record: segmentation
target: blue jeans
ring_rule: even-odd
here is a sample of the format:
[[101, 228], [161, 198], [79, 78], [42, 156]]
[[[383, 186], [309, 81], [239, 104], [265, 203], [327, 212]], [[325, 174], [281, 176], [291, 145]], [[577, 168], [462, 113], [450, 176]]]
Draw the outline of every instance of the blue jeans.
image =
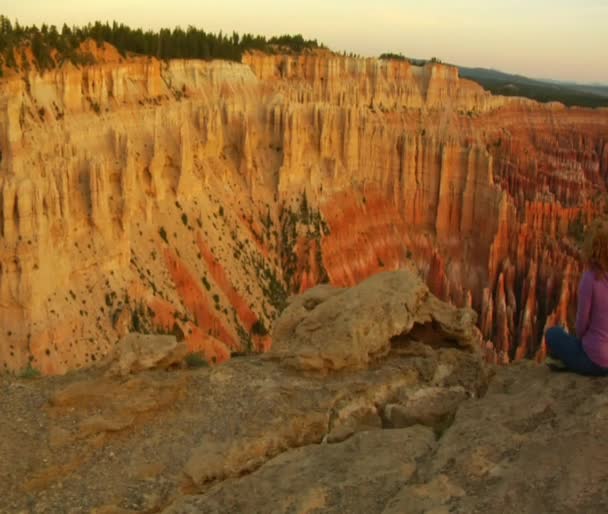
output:
[[566, 333], [562, 327], [556, 326], [549, 329], [546, 333], [546, 341], [549, 355], [554, 358], [561, 360], [568, 369], [581, 375], [598, 376], [608, 375], [608, 369], [602, 367], [593, 362], [586, 354], [579, 339], [573, 335]]

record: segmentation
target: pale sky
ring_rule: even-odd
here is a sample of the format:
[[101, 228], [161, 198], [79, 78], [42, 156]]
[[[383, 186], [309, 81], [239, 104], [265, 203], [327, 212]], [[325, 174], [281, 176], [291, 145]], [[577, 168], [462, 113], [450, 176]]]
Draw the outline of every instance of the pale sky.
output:
[[215, 0], [100, 0], [4, 0], [0, 12], [25, 24], [83, 24], [94, 20], [123, 22], [133, 27], [152, 28], [195, 25], [206, 30], [270, 35], [302, 33], [307, 38], [317, 39], [337, 51], [353, 52], [366, 56], [376, 56], [384, 52], [402, 53], [407, 56], [421, 58], [435, 57], [454, 64], [492, 68], [533, 77], [608, 83], [608, 0], [305, 0]]

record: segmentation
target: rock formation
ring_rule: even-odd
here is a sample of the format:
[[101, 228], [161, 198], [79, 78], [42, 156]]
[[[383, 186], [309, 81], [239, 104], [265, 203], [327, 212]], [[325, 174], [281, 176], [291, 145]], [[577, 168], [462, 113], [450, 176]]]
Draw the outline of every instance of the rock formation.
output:
[[234, 352], [269, 349], [269, 332], [289, 293], [300, 292], [324, 281], [336, 286], [353, 285], [382, 270], [393, 270], [414, 262], [439, 298], [476, 309], [484, 338], [494, 341], [487, 355], [501, 362], [542, 354], [542, 331], [548, 323], [570, 322], [581, 265], [572, 235], [602, 209], [608, 171], [608, 111], [571, 108], [491, 95], [472, 82], [460, 79], [455, 68], [434, 63], [419, 67], [402, 62], [347, 58], [321, 51], [297, 56], [249, 54], [242, 64], [133, 58], [77, 68], [70, 65], [40, 74], [33, 71], [0, 81], [0, 368], [17, 371], [30, 365], [50, 375], [93, 364], [105, 356], [127, 331], [173, 333], [212, 362], [223, 362]]
[[272, 356], [297, 369], [321, 371], [332, 371], [365, 368], [374, 360], [389, 353], [398, 338], [404, 334], [424, 333], [426, 344], [435, 342], [428, 335], [429, 329], [458, 346], [474, 351], [479, 349], [481, 340], [478, 331], [474, 329], [476, 314], [470, 309], [454, 309], [430, 294], [428, 289], [412, 271], [377, 274], [351, 289], [340, 289], [328, 285], [316, 287], [295, 298], [284, 311], [274, 327]]
[[[607, 465], [603, 438], [608, 410], [606, 380], [553, 373], [530, 362], [495, 368], [482, 362], [480, 335], [470, 308], [457, 309], [432, 296], [413, 270], [374, 275], [351, 290], [319, 286], [292, 300], [274, 329], [275, 347], [268, 353], [235, 358], [223, 365], [195, 369], [141, 370], [169, 360], [177, 348], [172, 338], [129, 336], [118, 347], [115, 363], [123, 362], [135, 347], [142, 366], [129, 366], [134, 373], [118, 375], [94, 368], [55, 377], [29, 379], [0, 376], [0, 406], [5, 420], [0, 426], [0, 511], [5, 512], [34, 512], [111, 513], [164, 512], [168, 514], [244, 512], [373, 514], [494, 511], [499, 504], [510, 512], [606, 512]], [[344, 347], [351, 346], [352, 360], [344, 361]]]
[[137, 333], [132, 333], [125, 336], [118, 344], [108, 360], [110, 365], [108, 372], [113, 375], [123, 376], [149, 369], [168, 369], [173, 366], [182, 364], [188, 353], [186, 342], [177, 342], [175, 336], [144, 335]]

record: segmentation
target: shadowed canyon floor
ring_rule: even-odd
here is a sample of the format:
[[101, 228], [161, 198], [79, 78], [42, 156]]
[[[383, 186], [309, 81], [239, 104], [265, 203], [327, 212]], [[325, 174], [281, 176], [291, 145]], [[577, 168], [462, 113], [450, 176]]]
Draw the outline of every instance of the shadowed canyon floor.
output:
[[124, 514], [138, 512], [197, 513], [445, 513], [450, 512], [599, 513], [607, 510], [608, 449], [602, 436], [608, 416], [607, 381], [553, 373], [530, 362], [497, 369], [482, 363], [474, 313], [468, 309], [456, 309], [434, 298], [413, 271], [379, 274], [346, 291], [321, 285], [292, 300], [274, 328], [275, 349], [267, 354], [233, 359], [226, 364], [193, 370], [175, 366], [186, 346], [167, 336], [130, 336], [119, 345], [113, 359], [95, 369], [39, 379], [0, 378], [0, 512]]

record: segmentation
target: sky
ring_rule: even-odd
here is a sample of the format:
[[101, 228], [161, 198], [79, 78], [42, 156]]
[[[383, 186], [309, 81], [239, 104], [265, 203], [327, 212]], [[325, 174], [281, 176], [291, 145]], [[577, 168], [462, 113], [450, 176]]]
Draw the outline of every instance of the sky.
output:
[[491, 68], [532, 77], [608, 84], [608, 0], [308, 0], [304, 2], [299, 0], [126, 0], [80, 1], [64, 0], [2, 0], [1, 13], [24, 24], [84, 24], [94, 20], [124, 22], [132, 27], [153, 28], [194, 25], [208, 31], [247, 32], [269, 36], [287, 33], [301, 33], [307, 38], [319, 40], [335, 51], [353, 52], [365, 56], [377, 56], [384, 52], [401, 53], [409, 57], [424, 58], [436, 57], [442, 61], [460, 65]]

